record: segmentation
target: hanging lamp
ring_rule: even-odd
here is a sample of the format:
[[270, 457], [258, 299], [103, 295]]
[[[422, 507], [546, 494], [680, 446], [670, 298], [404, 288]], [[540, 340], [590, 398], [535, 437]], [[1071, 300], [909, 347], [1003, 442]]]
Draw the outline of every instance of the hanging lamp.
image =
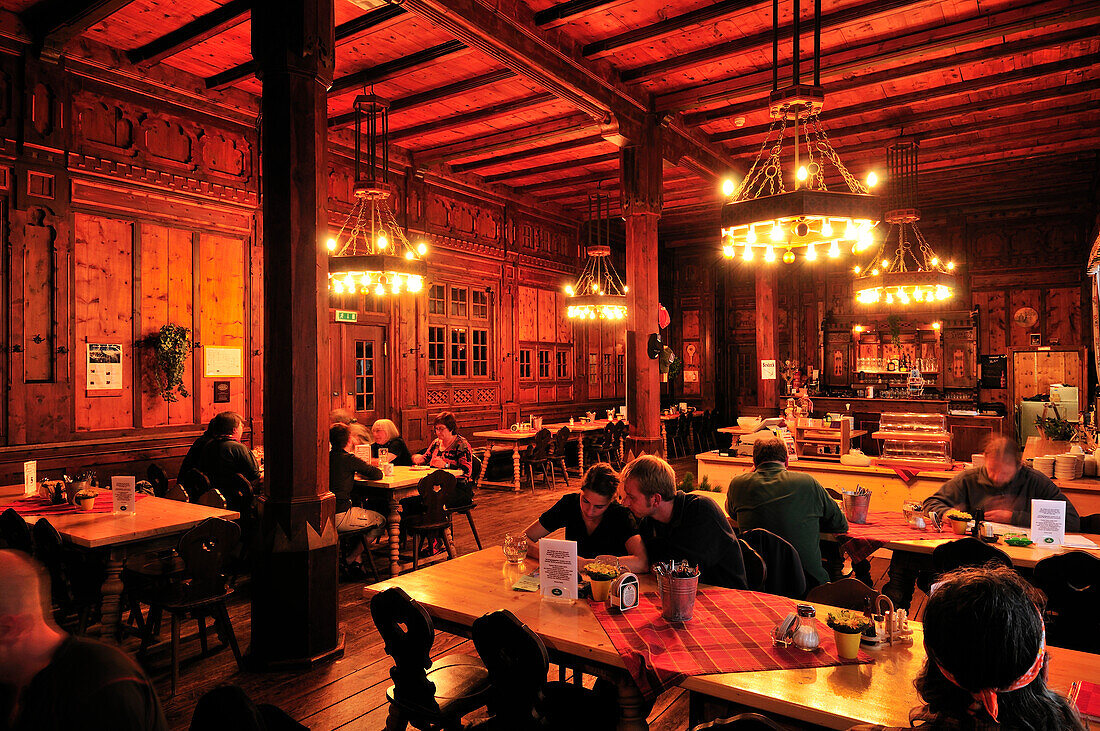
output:
[[[831, 143], [819, 116], [826, 97], [820, 83], [820, 40], [821, 2], [814, 0], [813, 85], [800, 83], [800, 0], [793, 0], [793, 33], [792, 84], [779, 89], [779, 0], [773, 0], [773, 89], [768, 101], [772, 124], [747, 174], [738, 186], [727, 180], [722, 189], [727, 199], [721, 215], [723, 253], [728, 259], [739, 255], [746, 261], [774, 261], [778, 250], [784, 263], [792, 263], [800, 251], [808, 261], [840, 257], [842, 249], [857, 251], [872, 245], [872, 229], [878, 219], [879, 205], [869, 190], [878, 180], [872, 171], [865, 185], [847, 170]], [[847, 191], [829, 190], [825, 181], [826, 167], [834, 168], [843, 179]], [[788, 133], [792, 138], [788, 160], [784, 155], [784, 143]], [[789, 189], [785, 180], [785, 169], [794, 186]]]
[[426, 265], [423, 259], [428, 247], [422, 242], [414, 246], [409, 240], [387, 203], [391, 195], [388, 160], [388, 102], [374, 94], [356, 96], [354, 104], [355, 126], [355, 165], [354, 204], [337, 235], [326, 242], [329, 253], [329, 291], [334, 294], [372, 293], [378, 296], [406, 292], [417, 293], [423, 288]]
[[942, 262], [916, 225], [921, 216], [916, 206], [918, 175], [918, 143], [914, 141], [899, 141], [886, 149], [889, 171], [888, 192], [888, 209], [884, 218], [890, 227], [879, 248], [867, 264], [854, 267], [856, 279], [853, 287], [857, 302], [863, 304], [884, 304], [893, 307], [917, 307], [950, 299], [954, 294], [957, 284], [954, 261]]
[[612, 320], [624, 320], [627, 314], [626, 297], [628, 289], [616, 271], [610, 259], [610, 195], [598, 191], [588, 196], [588, 217], [586, 251], [586, 259], [581, 274], [575, 283], [565, 287], [567, 298], [567, 316], [572, 319], [589, 320], [599, 319]]

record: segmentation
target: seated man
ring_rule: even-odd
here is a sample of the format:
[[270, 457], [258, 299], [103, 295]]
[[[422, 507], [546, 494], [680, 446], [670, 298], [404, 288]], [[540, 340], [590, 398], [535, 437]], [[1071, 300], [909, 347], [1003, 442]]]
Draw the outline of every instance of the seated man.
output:
[[[385, 524], [385, 518], [378, 512], [354, 504], [361, 500], [361, 495], [356, 494], [355, 477], [359, 475], [372, 481], [383, 478], [383, 471], [352, 454], [351, 431], [348, 425], [335, 423], [330, 427], [329, 488], [336, 497], [335, 514], [335, 526], [338, 532], [358, 532]], [[345, 557], [345, 571], [352, 577], [365, 576], [360, 559], [366, 547], [361, 537], [350, 549]]]
[[[0, 728], [16, 731], [71, 731], [76, 728], [94, 731], [167, 731], [168, 726], [158, 699], [150, 682], [133, 660], [116, 647], [87, 639], [68, 636], [50, 621], [50, 580], [30, 558], [18, 551], [0, 550]], [[6, 706], [6, 701], [16, 700], [15, 707]]]
[[753, 448], [754, 471], [739, 475], [730, 483], [726, 503], [727, 512], [735, 519], [741, 532], [761, 527], [787, 540], [798, 552], [805, 574], [817, 584], [825, 583], [830, 579], [823, 567], [819, 538], [820, 533], [842, 533], [848, 530], [848, 523], [836, 502], [830, 498], [818, 481], [809, 474], [787, 471], [787, 449], [785, 443], [774, 437], [755, 440]]
[[[254, 456], [249, 448], [241, 443], [244, 427], [244, 419], [236, 412], [221, 412], [212, 419], [208, 430], [212, 438], [203, 448], [197, 468], [209, 478], [212, 487], [221, 491], [231, 509], [240, 510], [250, 504], [252, 495], [241, 495], [229, 488], [230, 483], [228, 478], [235, 473], [243, 475], [255, 487], [261, 482], [261, 474]], [[190, 496], [193, 500], [200, 496]]]
[[177, 481], [182, 484], [185, 475], [190, 469], [199, 468], [199, 464], [202, 453], [205, 447], [213, 438], [210, 425], [214, 423], [215, 416], [208, 425], [205, 432], [196, 439], [188, 450], [181, 464], [177, 477]]
[[[1076, 510], [1050, 478], [1023, 464], [1018, 444], [1008, 437], [993, 437], [984, 448], [985, 466], [966, 470], [949, 480], [933, 495], [925, 500], [924, 509], [942, 515], [952, 508], [973, 514], [983, 510], [985, 520], [1030, 528], [1032, 499], [1066, 501], [1066, 532], [1080, 530], [1080, 519]], [[898, 608], [909, 608], [918, 571], [931, 569], [930, 558], [895, 550], [888, 573], [889, 580], [883, 591]]]
[[707, 497], [675, 490], [675, 472], [666, 461], [654, 455], [642, 455], [627, 464], [621, 472], [622, 502], [639, 520], [639, 529], [650, 564], [685, 560], [701, 568], [700, 580], [704, 583], [735, 589], [746, 589], [748, 585], [740, 545], [720, 507]]

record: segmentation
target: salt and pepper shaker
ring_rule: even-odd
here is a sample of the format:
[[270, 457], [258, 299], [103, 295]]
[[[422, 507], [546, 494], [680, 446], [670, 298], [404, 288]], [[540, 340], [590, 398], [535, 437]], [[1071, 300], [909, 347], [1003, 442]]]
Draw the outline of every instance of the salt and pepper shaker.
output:
[[808, 651], [816, 651], [820, 644], [820, 635], [816, 618], [816, 611], [813, 606], [805, 604], [799, 604], [796, 608], [799, 619], [799, 623], [793, 634], [793, 644], [800, 649]]

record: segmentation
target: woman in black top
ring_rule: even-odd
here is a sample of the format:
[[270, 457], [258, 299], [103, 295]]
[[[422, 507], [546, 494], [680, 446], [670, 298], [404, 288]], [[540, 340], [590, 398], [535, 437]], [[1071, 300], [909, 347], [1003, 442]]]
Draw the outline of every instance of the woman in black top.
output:
[[380, 449], [387, 449], [390, 456], [390, 463], [396, 466], [411, 466], [413, 463], [410, 451], [402, 438], [395, 423], [389, 419], [377, 419], [370, 429], [373, 437], [372, 454], [377, 459]]
[[[330, 479], [329, 488], [335, 496], [335, 526], [338, 532], [352, 532], [385, 524], [385, 519], [379, 512], [354, 505], [359, 496], [355, 494], [355, 475], [359, 474], [367, 479], [379, 479], [384, 476], [380, 469], [367, 463], [348, 451], [351, 441], [351, 432], [347, 424], [335, 423], [330, 428]], [[366, 545], [359, 539], [345, 557], [345, 566], [353, 571], [361, 570], [360, 558]]]
[[565, 539], [578, 542], [578, 564], [580, 569], [597, 555], [612, 555], [618, 557], [620, 564], [633, 573], [642, 573], [649, 570], [648, 560], [633, 514], [615, 500], [619, 481], [617, 473], [607, 463], [599, 463], [589, 468], [583, 478], [580, 492], [564, 496], [525, 530], [529, 543], [529, 554], [534, 558], [538, 557], [538, 540], [557, 530], [565, 528]]

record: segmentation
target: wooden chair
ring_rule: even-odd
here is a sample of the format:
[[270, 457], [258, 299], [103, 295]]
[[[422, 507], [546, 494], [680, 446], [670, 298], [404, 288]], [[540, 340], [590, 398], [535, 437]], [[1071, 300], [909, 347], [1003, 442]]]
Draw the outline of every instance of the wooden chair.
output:
[[29, 527], [24, 518], [12, 508], [7, 508], [0, 516], [0, 538], [7, 548], [22, 551], [29, 555], [34, 553], [34, 545], [32, 535]]
[[207, 653], [207, 633], [206, 616], [212, 616], [216, 630], [232, 651], [239, 669], [244, 669], [240, 651], [226, 607], [226, 601], [234, 590], [226, 585], [225, 565], [240, 539], [240, 527], [233, 522], [210, 517], [181, 536], [177, 549], [186, 569], [165, 588], [150, 590], [138, 599], [149, 606], [149, 617], [141, 622], [143, 638], [139, 653], [145, 655], [155, 637], [153, 629], [159, 627], [161, 613], [166, 612], [171, 615], [171, 694], [175, 693], [179, 679], [180, 621], [190, 616], [199, 621], [199, 636], [202, 653]]
[[491, 686], [489, 706], [501, 728], [519, 731], [526, 729], [556, 729], [577, 728], [610, 729], [616, 726], [617, 707], [614, 698], [608, 694], [586, 689], [579, 685], [558, 681], [547, 681], [549, 666], [548, 652], [542, 640], [508, 610], [498, 610], [473, 621], [471, 634], [476, 648], [487, 670]]
[[196, 468], [191, 468], [187, 473], [182, 476], [182, 485], [188, 496], [188, 501], [194, 502], [212, 487], [210, 480], [205, 474]]
[[742, 713], [735, 716], [716, 720], [694, 726], [691, 731], [782, 731], [783, 727], [779, 725], [767, 717], [757, 713]]
[[254, 502], [255, 489], [251, 482], [241, 473], [233, 473], [223, 480], [215, 487], [222, 492], [229, 508], [240, 513], [243, 522], [252, 519], [255, 513]]
[[190, 502], [188, 494], [182, 485], [177, 482], [177, 483], [169, 487], [169, 488], [165, 495], [165, 498], [182, 502]]
[[939, 545], [933, 550], [932, 561], [936, 574], [942, 574], [963, 567], [983, 566], [991, 562], [999, 563], [1010, 568], [1014, 568], [1011, 560], [1005, 552], [976, 538], [967, 537]]
[[[468, 504], [455, 507], [448, 506], [447, 511], [453, 515], [465, 515], [469, 525], [478, 550], [482, 550], [482, 544], [472, 516], [472, 512], [477, 506], [477, 502], [472, 500]], [[471, 485], [475, 485], [480, 476], [483, 465], [481, 460], [474, 454], [470, 479], [469, 481]]]
[[457, 478], [443, 470], [434, 470], [419, 481], [418, 492], [425, 508], [423, 513], [412, 515], [401, 521], [407, 535], [414, 537], [413, 548], [413, 570], [419, 569], [420, 549], [430, 540], [438, 538], [442, 540], [449, 558], [454, 558], [456, 554], [453, 542], [451, 516], [446, 507], [449, 502], [455, 502], [457, 494]]
[[194, 503], [213, 508], [223, 509], [227, 509], [227, 500], [219, 490], [212, 488], [203, 493]]
[[1088, 534], [1095, 534], [1100, 533], [1100, 513], [1082, 516], [1080, 522], [1080, 532]]
[[1096, 608], [1100, 599], [1100, 558], [1080, 550], [1043, 558], [1034, 566], [1032, 582], [1046, 594], [1048, 602], [1046, 608], [1048, 643], [1055, 645], [1092, 653], [1100, 652], [1100, 643], [1096, 631]]
[[753, 547], [743, 540], [739, 539], [748, 582], [748, 589], [751, 591], [763, 592], [765, 589], [767, 574], [767, 568], [763, 559], [756, 551]]
[[147, 479], [153, 486], [153, 494], [157, 497], [164, 498], [169, 488], [169, 481], [167, 476], [163, 469], [155, 463], [151, 463], [147, 468]]
[[537, 466], [542, 472], [544, 484], [548, 489], [552, 489], [552, 480], [553, 470], [551, 460], [551, 433], [549, 429], [543, 428], [536, 433], [533, 444], [521, 455], [521, 469], [527, 472], [532, 491], [534, 491], [534, 471]]
[[602, 432], [602, 438], [595, 442], [595, 450], [597, 461], [608, 463], [613, 465], [618, 462], [618, 447], [616, 441], [616, 429], [614, 423], [608, 423], [604, 428]]
[[35, 550], [35, 557], [46, 569], [50, 577], [51, 592], [54, 608], [54, 617], [58, 624], [71, 629], [74, 634], [83, 635], [94, 617], [98, 615], [101, 602], [100, 586], [103, 580], [103, 570], [96, 571], [94, 566], [67, 551], [57, 530], [46, 518], [40, 518], [32, 528]]
[[766, 529], [756, 528], [742, 534], [741, 539], [750, 544], [763, 559], [767, 567], [765, 592], [791, 598], [801, 598], [806, 592], [806, 579], [799, 555], [796, 550], [788, 541]]
[[869, 602], [874, 602], [879, 592], [855, 578], [847, 577], [812, 588], [805, 597], [807, 601], [853, 610], [863, 611]]
[[307, 727], [297, 723], [286, 712], [271, 704], [255, 704], [238, 685], [225, 684], [208, 691], [201, 696], [196, 704], [188, 731], [310, 731]]
[[404, 729], [409, 722], [418, 728], [454, 730], [462, 728], [461, 720], [463, 716], [487, 704], [489, 696], [489, 676], [484, 664], [476, 658], [463, 654], [447, 655], [432, 662], [430, 654], [435, 638], [434, 626], [428, 613], [402, 589], [393, 587], [377, 594], [370, 600], [370, 612], [375, 625], [384, 642], [385, 651], [395, 662], [389, 674], [394, 684], [385, 691], [390, 707], [385, 729]]
[[565, 482], [566, 488], [569, 488], [569, 478], [566, 460], [566, 453], [571, 432], [567, 426], [562, 426], [553, 436], [553, 440], [550, 453], [551, 468], [560, 467]]

